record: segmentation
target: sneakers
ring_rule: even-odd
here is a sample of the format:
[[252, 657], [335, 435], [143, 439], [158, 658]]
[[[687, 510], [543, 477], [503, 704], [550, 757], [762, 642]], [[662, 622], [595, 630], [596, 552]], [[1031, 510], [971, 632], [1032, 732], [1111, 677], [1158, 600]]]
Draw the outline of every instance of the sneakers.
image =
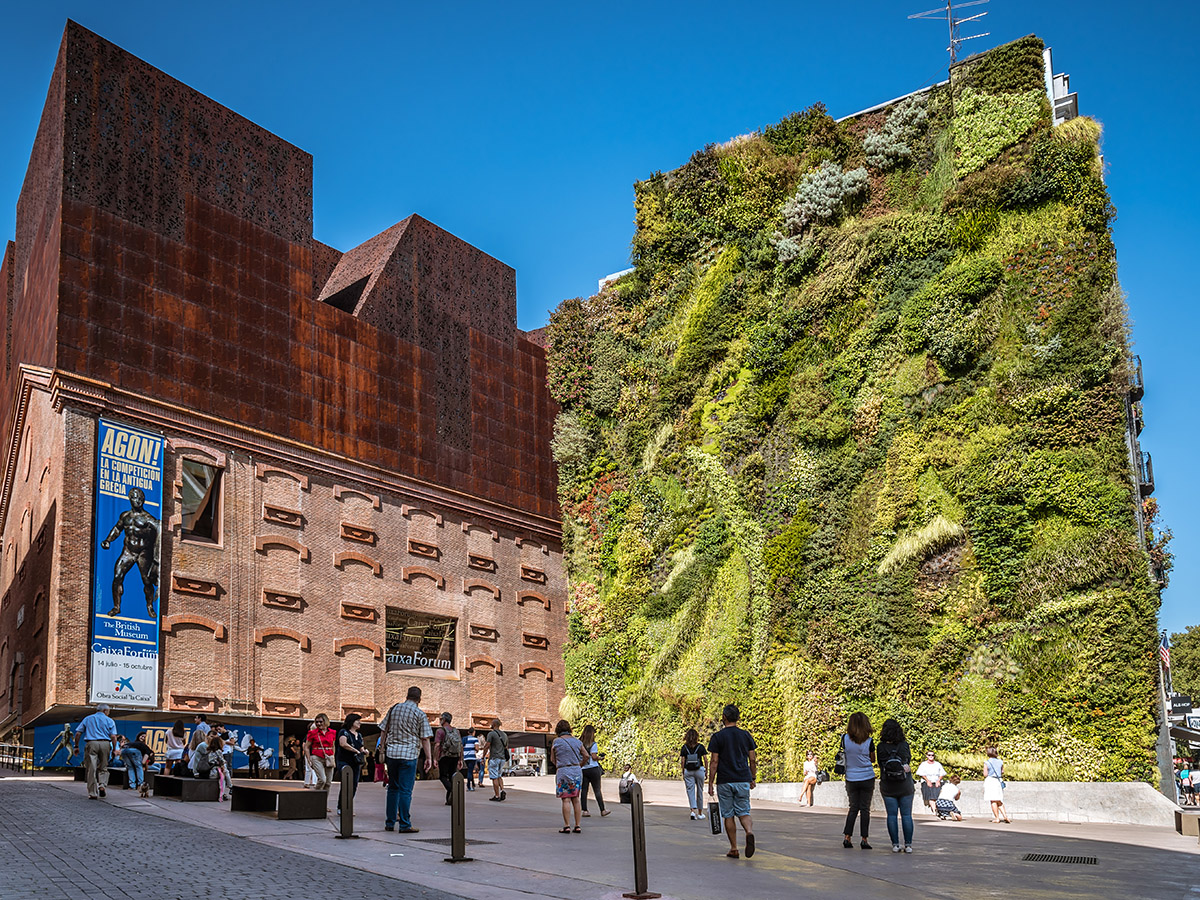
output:
[[860, 847], [864, 850], [869, 850], [873, 848], [866, 839], [860, 841]]
[[498, 798], [502, 801], [506, 800], [506, 791], [502, 789], [500, 793], [500, 798]]
[[913, 849], [911, 845], [905, 845], [903, 849], [903, 853], [909, 854], [913, 853]]
[[419, 833], [420, 829], [415, 827], [398, 828], [399, 833], [410, 834]]
[[99, 789], [99, 798], [106, 798], [106, 790], [102, 785]]
[[892, 844], [892, 853], [901, 853], [901, 848], [899, 844]]
[[605, 809], [600, 812], [601, 817], [605, 817], [611, 814], [611, 810], [607, 809]]
[[395, 826], [390, 824], [386, 824], [388, 825], [385, 825], [385, 831], [392, 832], [396, 831], [395, 830]]

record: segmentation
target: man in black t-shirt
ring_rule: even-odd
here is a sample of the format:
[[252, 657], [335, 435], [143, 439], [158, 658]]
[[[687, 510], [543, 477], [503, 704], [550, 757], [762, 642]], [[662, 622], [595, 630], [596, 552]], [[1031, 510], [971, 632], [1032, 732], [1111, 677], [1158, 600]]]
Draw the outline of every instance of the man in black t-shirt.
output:
[[722, 715], [722, 729], [711, 738], [708, 748], [711, 759], [708, 777], [708, 792], [711, 798], [714, 792], [714, 778], [720, 811], [731, 847], [726, 856], [735, 859], [739, 857], [736, 819], [740, 821], [746, 835], [745, 854], [748, 859], [755, 853], [755, 840], [750, 812], [750, 791], [756, 786], [757, 761], [755, 740], [751, 734], [737, 726], [740, 715], [737, 705], [725, 705]]

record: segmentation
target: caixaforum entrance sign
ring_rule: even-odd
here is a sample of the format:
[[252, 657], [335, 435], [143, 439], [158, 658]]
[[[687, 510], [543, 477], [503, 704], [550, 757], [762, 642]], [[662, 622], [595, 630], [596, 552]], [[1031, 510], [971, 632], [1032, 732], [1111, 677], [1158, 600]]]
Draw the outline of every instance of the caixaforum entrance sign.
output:
[[433, 615], [388, 607], [386, 622], [386, 648], [385, 663], [386, 671], [428, 670], [455, 671], [456, 620], [450, 617]]
[[101, 418], [98, 426], [93, 535], [93, 572], [90, 637], [90, 702], [104, 701], [123, 706], [157, 708], [159, 640], [158, 605], [162, 527], [163, 437]]

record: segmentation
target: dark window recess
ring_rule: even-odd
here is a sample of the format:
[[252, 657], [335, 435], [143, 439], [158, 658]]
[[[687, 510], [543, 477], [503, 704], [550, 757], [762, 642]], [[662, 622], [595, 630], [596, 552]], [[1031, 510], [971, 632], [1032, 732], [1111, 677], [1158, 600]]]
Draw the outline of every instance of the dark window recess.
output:
[[370, 277], [368, 274], [325, 298], [323, 302], [345, 312], [350, 313], [354, 312], [362, 296]]
[[182, 532], [185, 537], [216, 542], [220, 540], [220, 494], [221, 470], [197, 461], [185, 459], [182, 463]]

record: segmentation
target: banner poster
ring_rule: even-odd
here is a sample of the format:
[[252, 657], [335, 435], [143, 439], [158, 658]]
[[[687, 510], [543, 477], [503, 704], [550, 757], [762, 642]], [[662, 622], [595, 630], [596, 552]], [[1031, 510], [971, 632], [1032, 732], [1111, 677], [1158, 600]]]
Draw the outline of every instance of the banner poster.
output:
[[[74, 753], [73, 734], [80, 722], [74, 722], [63, 725], [43, 725], [34, 727], [33, 762], [34, 767], [71, 767], [83, 765], [83, 753]], [[260, 765], [263, 770], [278, 768], [279, 730], [278, 726], [252, 726], [226, 725], [235, 746], [231, 762], [235, 769], [248, 768], [248, 758], [244, 751], [252, 738], [264, 750]], [[142, 721], [117, 719], [116, 724], [118, 733], [132, 741], [142, 731], [147, 731], [147, 743], [155, 753], [156, 763], [165, 759], [168, 735], [174, 724], [168, 721]], [[185, 729], [189, 741], [191, 736], [192, 727], [189, 723]]]
[[158, 670], [159, 636], [157, 603], [159, 590], [163, 470], [163, 437], [103, 418], [99, 422], [93, 533], [94, 555], [90, 639], [90, 703], [105, 701], [115, 706], [153, 708], [158, 706]]

